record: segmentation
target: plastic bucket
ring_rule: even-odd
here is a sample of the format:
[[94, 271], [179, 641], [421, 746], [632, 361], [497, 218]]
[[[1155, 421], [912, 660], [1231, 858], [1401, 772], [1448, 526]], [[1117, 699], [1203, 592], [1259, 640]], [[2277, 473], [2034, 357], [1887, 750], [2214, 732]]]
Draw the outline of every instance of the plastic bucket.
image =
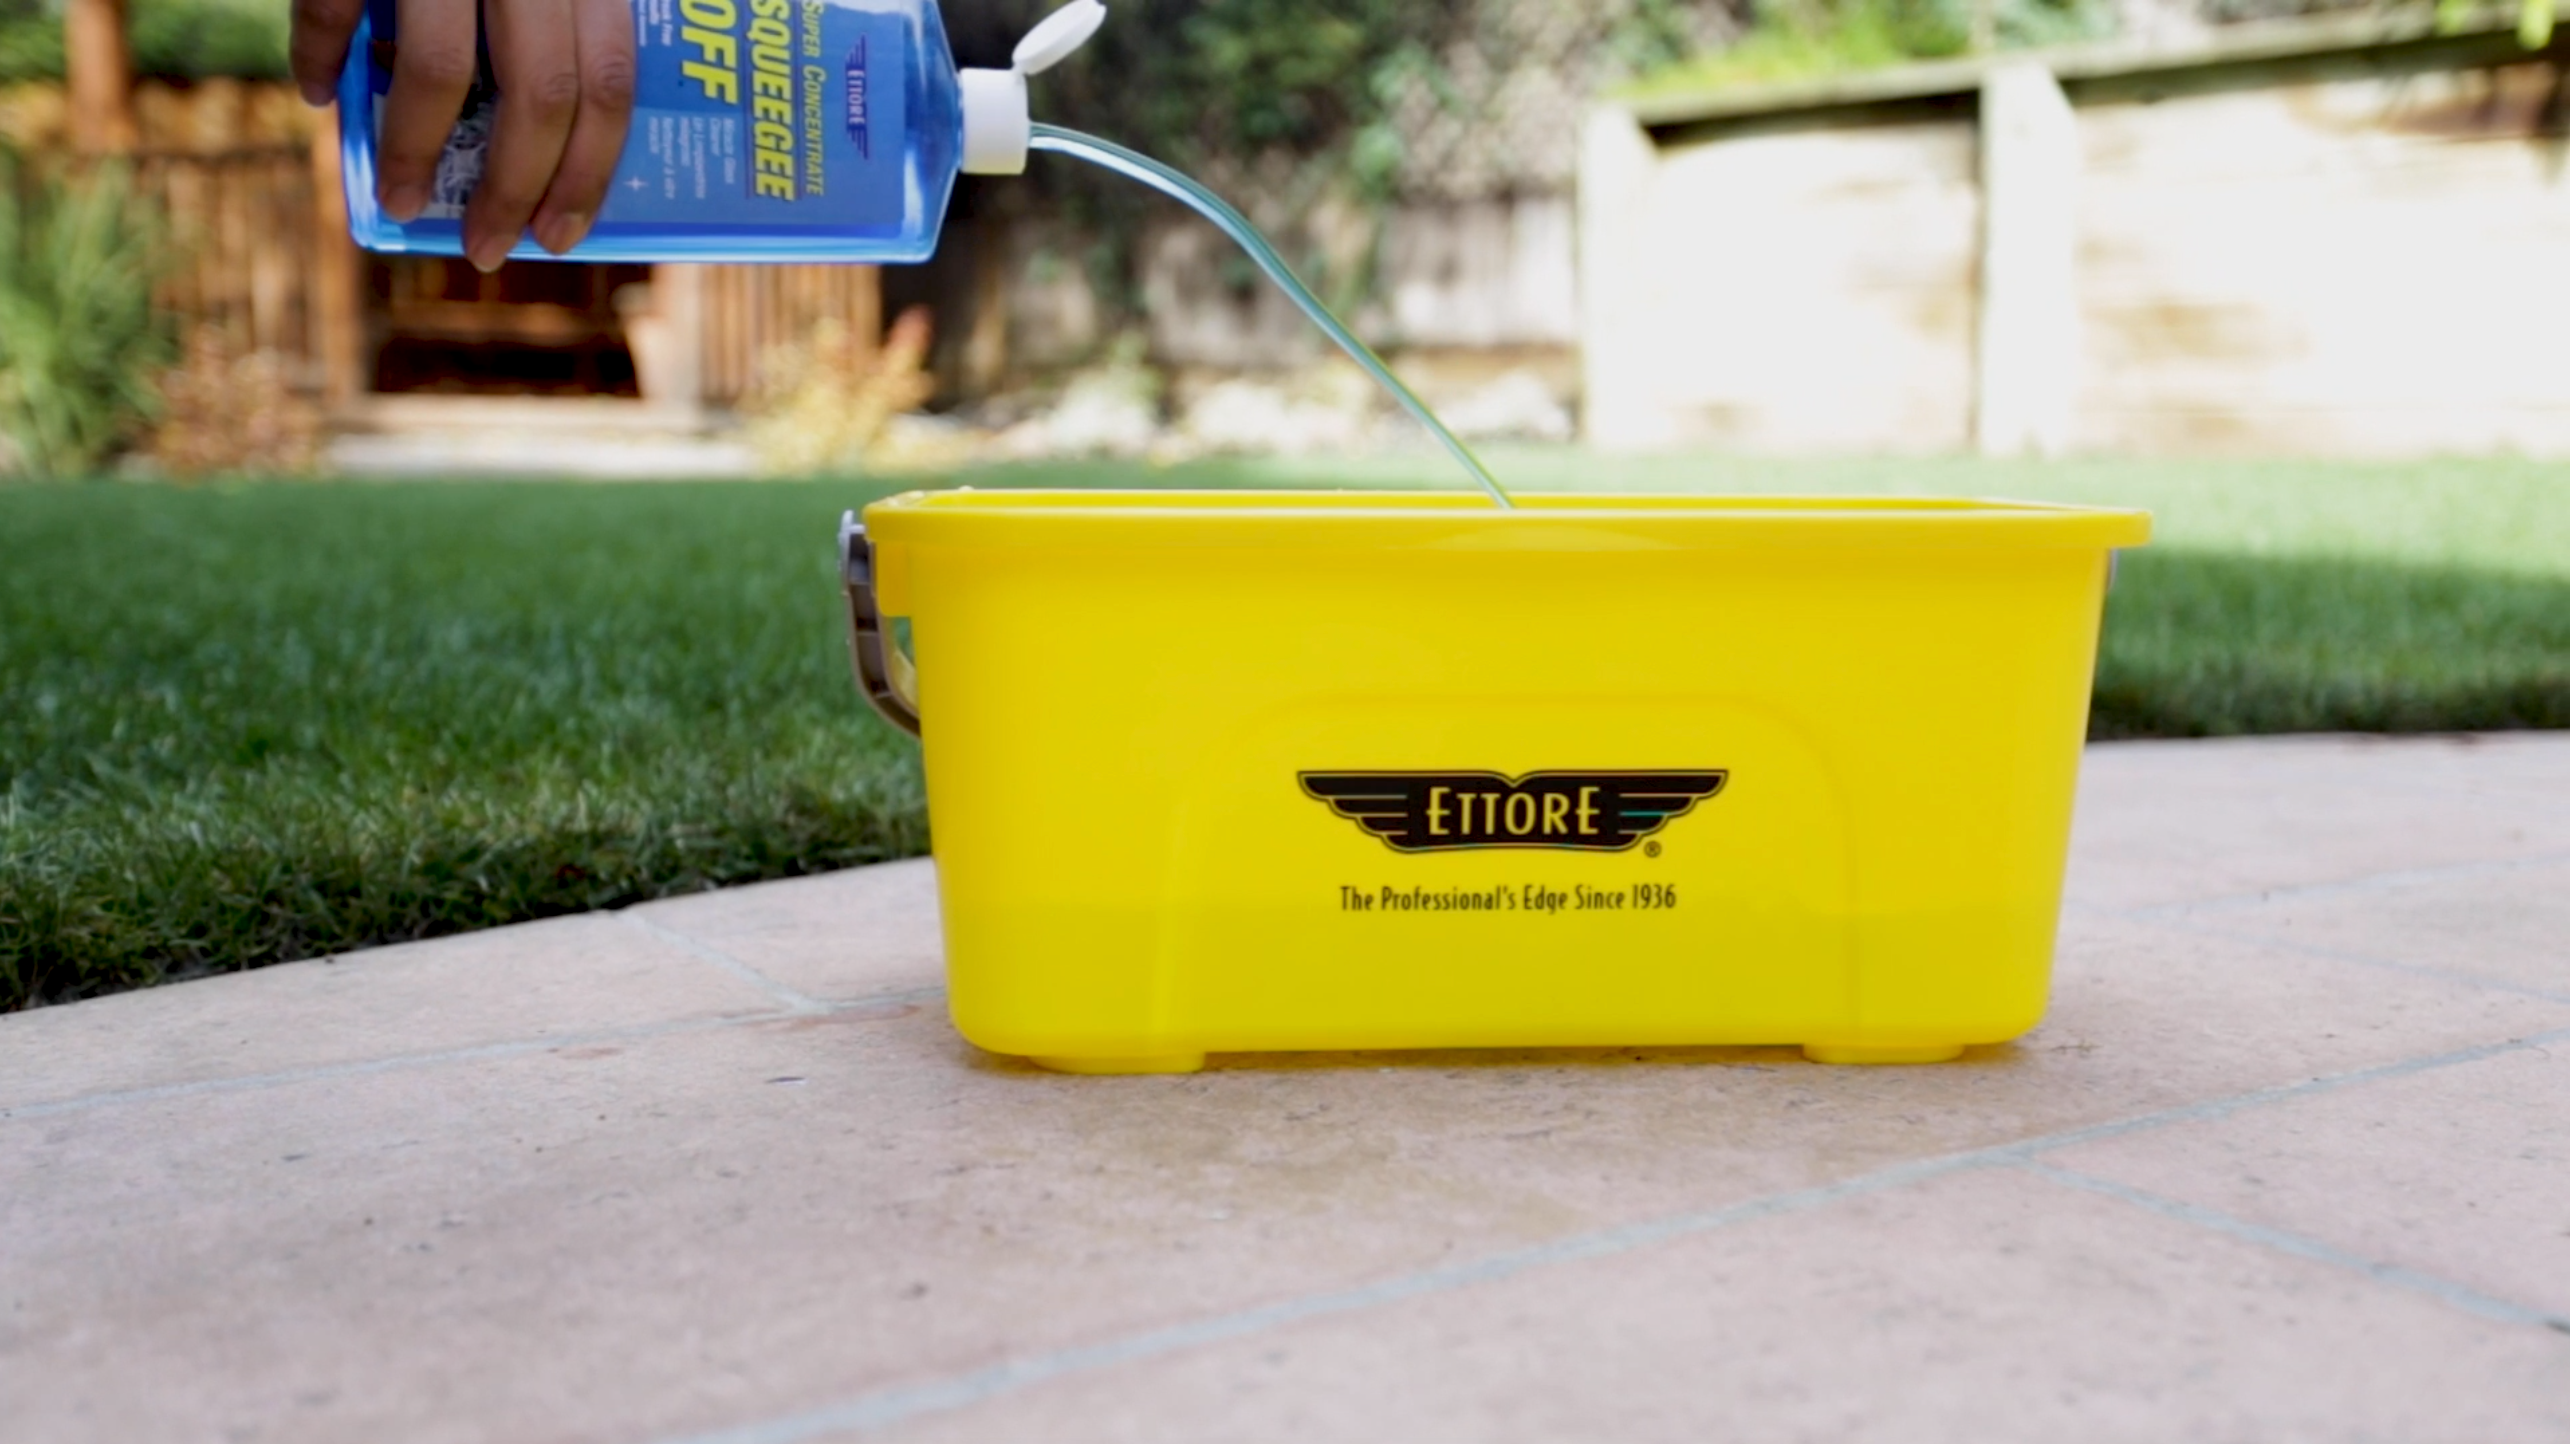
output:
[[[888, 712], [922, 731], [954, 1023], [977, 1046], [1076, 1071], [1183, 1071], [1212, 1051], [1795, 1043], [1823, 1062], [1932, 1062], [2027, 1031], [2044, 1009], [2100, 616], [2114, 550], [2148, 540], [2145, 512], [1966, 500], [1531, 496], [1506, 513], [1468, 498], [1398, 494], [1015, 492], [910, 493], [873, 505], [845, 539], [861, 677]], [[911, 658], [886, 643], [887, 618], [908, 618]]]

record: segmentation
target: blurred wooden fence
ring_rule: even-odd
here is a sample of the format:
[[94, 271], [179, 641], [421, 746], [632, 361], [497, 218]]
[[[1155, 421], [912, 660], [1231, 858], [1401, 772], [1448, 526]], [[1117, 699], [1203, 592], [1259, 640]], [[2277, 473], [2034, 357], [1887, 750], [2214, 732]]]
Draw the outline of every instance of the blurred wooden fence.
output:
[[315, 183], [310, 146], [292, 143], [207, 153], [145, 154], [135, 158], [138, 188], [159, 203], [167, 218], [179, 261], [160, 286], [160, 302], [190, 328], [213, 328], [240, 348], [272, 351], [287, 359], [296, 373], [317, 384], [332, 310], [318, 301], [317, 284], [330, 274], [344, 281], [349, 272], [324, 259], [315, 208]]
[[[372, 262], [349, 243], [330, 113], [310, 111], [282, 83], [211, 80], [188, 86], [145, 81], [135, 92], [141, 147], [131, 159], [138, 188], [166, 213], [179, 261], [160, 288], [160, 301], [190, 334], [212, 328], [234, 347], [277, 353], [300, 383], [338, 404], [352, 403], [376, 383], [379, 351], [418, 318], [402, 312], [399, 278], [367, 277]], [[878, 278], [871, 267], [795, 265], [654, 267], [652, 291], [686, 291], [683, 325], [662, 324], [663, 339], [690, 358], [674, 370], [685, 393], [658, 399], [728, 406], [752, 386], [762, 355], [834, 319], [869, 341], [881, 330]], [[471, 296], [438, 301], [439, 336], [463, 344], [562, 344], [546, 329], [561, 307]], [[31, 156], [70, 158], [71, 118], [59, 84], [0, 85], [0, 140]], [[630, 328], [600, 299], [589, 344], [617, 345]]]
[[706, 401], [726, 405], [736, 402], [753, 383], [760, 358], [773, 346], [801, 342], [815, 326], [835, 319], [857, 337], [872, 339], [880, 333], [880, 297], [877, 274], [873, 267], [817, 265], [754, 266], [728, 265], [705, 267], [702, 321], [703, 388]]
[[[358, 268], [366, 263], [346, 246], [334, 168], [312, 146], [300, 144], [193, 154], [154, 154], [137, 157], [138, 186], [165, 209], [182, 260], [160, 289], [162, 302], [190, 329], [212, 327], [237, 347], [275, 352], [306, 385], [343, 401], [368, 388], [374, 350], [401, 326], [402, 314], [382, 314], [386, 298], [365, 302]], [[702, 267], [699, 400], [718, 406], [734, 405], [754, 382], [762, 358], [771, 348], [803, 340], [817, 324], [835, 320], [860, 337], [873, 338], [880, 330], [879, 289], [873, 268], [823, 265]], [[527, 326], [557, 308], [447, 302], [481, 317], [481, 339], [522, 343], [548, 339]], [[615, 328], [613, 312], [600, 306], [600, 325]]]

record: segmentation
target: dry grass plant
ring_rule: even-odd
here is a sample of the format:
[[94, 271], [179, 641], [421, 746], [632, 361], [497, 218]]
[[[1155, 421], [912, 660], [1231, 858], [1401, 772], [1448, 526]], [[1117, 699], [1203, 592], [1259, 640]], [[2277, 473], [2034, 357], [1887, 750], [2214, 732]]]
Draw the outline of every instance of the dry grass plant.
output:
[[764, 472], [792, 477], [868, 471], [894, 418], [919, 408], [934, 392], [934, 381], [925, 368], [932, 338], [931, 316], [924, 307], [904, 310], [878, 348], [835, 318], [818, 323], [804, 341], [771, 348], [761, 361], [756, 384], [743, 403], [749, 443]]
[[295, 386], [285, 359], [272, 350], [246, 348], [216, 327], [201, 327], [190, 337], [180, 364], [160, 378], [161, 414], [149, 444], [149, 458], [168, 475], [183, 479], [239, 474], [302, 475], [316, 471], [323, 453], [324, 423], [320, 406]]

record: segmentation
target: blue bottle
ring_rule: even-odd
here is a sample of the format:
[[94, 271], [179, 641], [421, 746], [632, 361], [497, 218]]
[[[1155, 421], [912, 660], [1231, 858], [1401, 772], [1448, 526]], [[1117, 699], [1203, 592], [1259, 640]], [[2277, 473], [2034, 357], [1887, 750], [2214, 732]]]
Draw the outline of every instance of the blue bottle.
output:
[[[1022, 174], [1030, 149], [1047, 150], [1103, 167], [1187, 205], [1232, 237], [1304, 313], [1436, 437], [1499, 508], [1513, 503], [1480, 461], [1299, 278], [1242, 214], [1199, 183], [1166, 165], [1096, 137], [1030, 121], [1026, 80], [1076, 51], [1106, 19], [1102, 0], [1070, 0], [1021, 39], [1008, 70], [956, 68], [934, 0], [630, 0], [636, 35], [636, 107], [608, 196], [586, 238], [560, 260], [917, 263], [934, 253], [956, 174]], [[369, 0], [338, 88], [345, 191], [354, 239], [371, 251], [462, 256], [462, 215], [488, 155], [495, 93], [485, 73], [439, 158], [429, 207], [407, 224], [389, 219], [375, 200], [378, 115], [390, 87], [396, 0]], [[512, 259], [554, 258], [522, 236]]]
[[[586, 238], [561, 259], [596, 261], [773, 261], [918, 262], [934, 252], [956, 174], [1016, 174], [1024, 169], [1030, 131], [1025, 80], [1077, 49], [1105, 18], [1100, 0], [1073, 0], [1019, 43], [1011, 70], [957, 69], [934, 0], [631, 0], [636, 36], [636, 106], [608, 198]], [[394, 0], [370, 0], [339, 84], [343, 172], [353, 235], [370, 251], [463, 255], [461, 217], [488, 151], [495, 95], [485, 71], [440, 159], [429, 206], [409, 223], [389, 219], [376, 201], [376, 138], [396, 34]], [[512, 258], [552, 258], [523, 236]]]

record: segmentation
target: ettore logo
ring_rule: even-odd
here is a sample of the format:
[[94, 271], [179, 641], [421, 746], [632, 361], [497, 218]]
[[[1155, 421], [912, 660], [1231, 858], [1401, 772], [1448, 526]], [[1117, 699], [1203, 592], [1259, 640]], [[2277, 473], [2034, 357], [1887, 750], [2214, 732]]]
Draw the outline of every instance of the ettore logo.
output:
[[1487, 848], [1531, 848], [1599, 852], [1627, 851], [1723, 788], [1726, 770], [1649, 772], [1537, 772], [1513, 779], [1497, 772], [1304, 772], [1298, 775], [1303, 791], [1398, 851], [1408, 853]]
[[846, 133], [861, 157], [870, 159], [870, 143], [867, 86], [868, 82], [868, 61], [866, 41], [861, 37], [847, 58], [844, 69], [846, 88]]

